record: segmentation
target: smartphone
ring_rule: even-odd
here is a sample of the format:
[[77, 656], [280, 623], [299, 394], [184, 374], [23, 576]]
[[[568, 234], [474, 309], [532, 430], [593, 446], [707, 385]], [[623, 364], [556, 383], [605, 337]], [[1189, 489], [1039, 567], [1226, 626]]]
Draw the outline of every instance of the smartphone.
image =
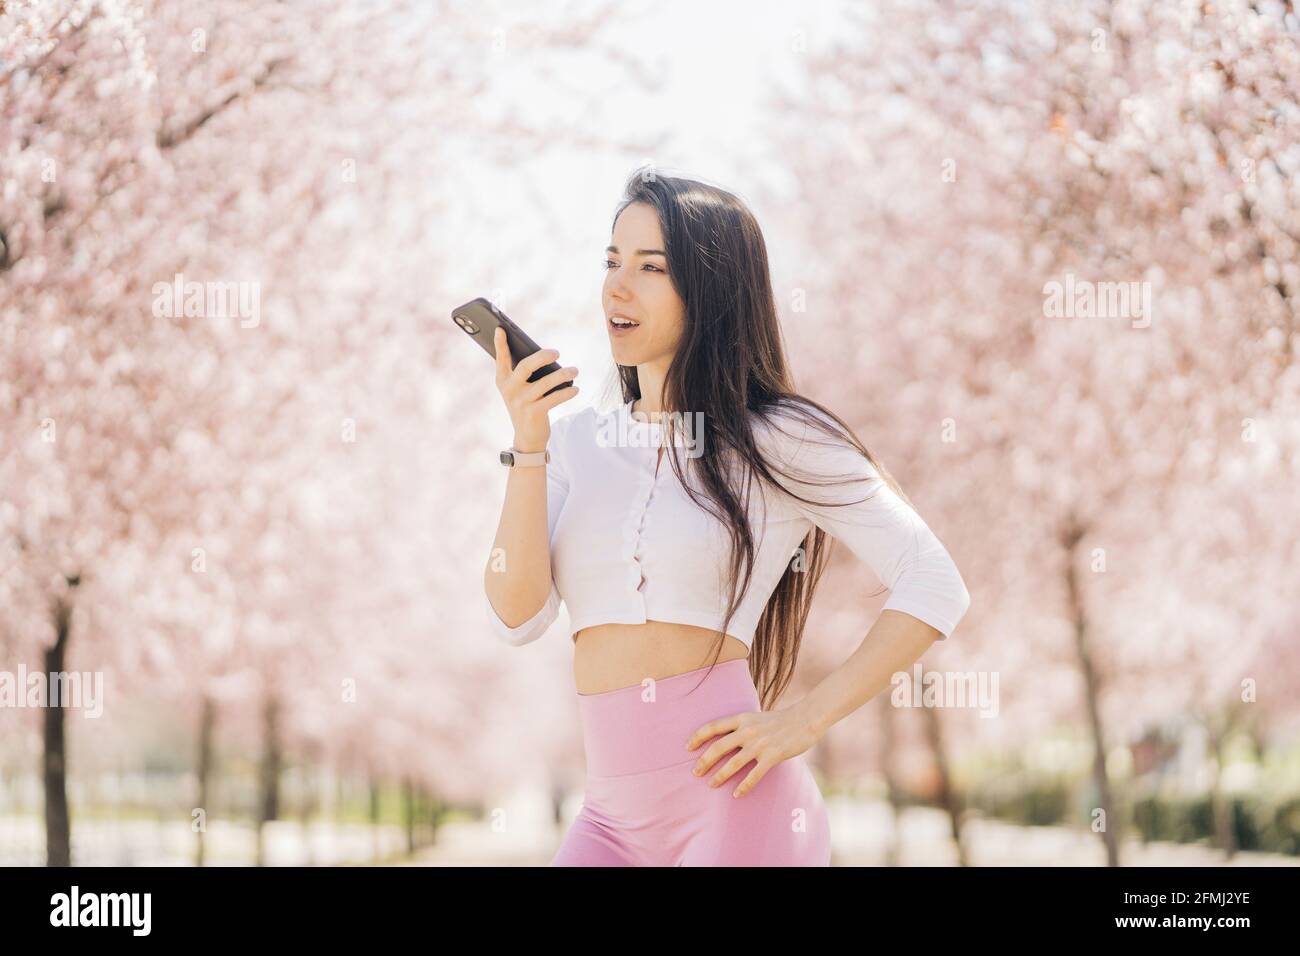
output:
[[[519, 361], [541, 348], [500, 310], [484, 297], [478, 297], [452, 310], [452, 320], [476, 341], [494, 360], [496, 356], [494, 341], [495, 330], [498, 325], [504, 329], [509, 350], [511, 354], [511, 368], [515, 367]], [[534, 382], [561, 368], [559, 364], [553, 361], [535, 370], [528, 378], [528, 382]], [[557, 385], [547, 391], [545, 396], [571, 385], [571, 380]]]

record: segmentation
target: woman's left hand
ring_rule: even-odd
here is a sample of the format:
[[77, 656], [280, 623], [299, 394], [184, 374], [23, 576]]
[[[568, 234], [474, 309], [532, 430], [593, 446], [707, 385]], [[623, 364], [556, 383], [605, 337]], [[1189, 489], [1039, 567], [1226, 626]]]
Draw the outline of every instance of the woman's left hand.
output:
[[701, 755], [693, 770], [696, 775], [703, 775], [726, 754], [735, 751], [709, 781], [709, 787], [717, 787], [752, 760], [757, 763], [732, 794], [738, 798], [749, 792], [768, 771], [782, 761], [803, 753], [815, 744], [818, 738], [809, 721], [792, 707], [780, 711], [762, 712], [743, 712], [716, 719], [698, 727], [687, 742], [687, 750], [693, 750], [702, 742], [712, 737], [717, 737]]

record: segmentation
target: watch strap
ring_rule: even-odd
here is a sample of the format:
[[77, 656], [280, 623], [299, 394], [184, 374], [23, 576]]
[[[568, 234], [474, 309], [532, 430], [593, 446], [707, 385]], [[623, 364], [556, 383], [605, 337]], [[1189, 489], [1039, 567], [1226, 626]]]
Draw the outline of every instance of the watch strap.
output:
[[499, 459], [502, 464], [508, 467], [539, 466], [544, 465], [550, 462], [549, 448], [539, 452], [525, 453], [512, 448], [500, 452]]

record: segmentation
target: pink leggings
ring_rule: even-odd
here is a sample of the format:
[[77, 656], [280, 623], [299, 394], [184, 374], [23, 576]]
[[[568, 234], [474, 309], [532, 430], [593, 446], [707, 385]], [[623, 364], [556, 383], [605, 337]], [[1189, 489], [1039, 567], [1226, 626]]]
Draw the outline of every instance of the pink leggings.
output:
[[752, 760], [714, 789], [707, 784], [731, 755], [723, 756], [704, 776], [693, 776], [692, 769], [714, 737], [688, 752], [687, 741], [698, 727], [719, 717], [761, 709], [746, 658], [716, 664], [701, 683], [708, 667], [604, 693], [578, 696], [587, 766], [584, 803], [551, 862], [551, 866], [829, 866], [830, 838], [826, 809], [820, 791], [802, 755], [779, 762], [746, 794], [736, 799], [731, 794], [755, 765]]

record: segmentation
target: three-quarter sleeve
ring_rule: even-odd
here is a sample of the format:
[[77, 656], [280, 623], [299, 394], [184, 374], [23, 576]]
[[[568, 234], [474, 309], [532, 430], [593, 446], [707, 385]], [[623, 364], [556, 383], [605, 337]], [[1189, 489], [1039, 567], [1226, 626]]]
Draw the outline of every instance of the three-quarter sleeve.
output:
[[[960, 573], [945, 547], [912, 507], [891, 488], [874, 465], [843, 436], [835, 437], [790, 416], [782, 416], [779, 429], [764, 432], [773, 437], [779, 461], [792, 477], [777, 475], [797, 511], [832, 537], [845, 543], [855, 556], [870, 568], [891, 593], [882, 610], [896, 610], [909, 614], [939, 631], [942, 640], [951, 634], [968, 609], [971, 599]], [[808, 504], [792, 494], [818, 502], [839, 502], [843, 504]]]
[[[561, 599], [552, 574], [550, 593], [545, 603], [532, 617], [512, 629], [502, 621], [484, 591], [483, 597], [484, 607], [491, 627], [499, 640], [511, 646], [521, 646], [539, 639], [558, 617]], [[569, 415], [552, 423], [552, 435], [547, 447], [552, 457], [546, 465], [547, 523], [547, 543], [549, 548], [559, 516], [568, 494], [569, 482], [565, 464], [564, 446], [562, 434]]]

